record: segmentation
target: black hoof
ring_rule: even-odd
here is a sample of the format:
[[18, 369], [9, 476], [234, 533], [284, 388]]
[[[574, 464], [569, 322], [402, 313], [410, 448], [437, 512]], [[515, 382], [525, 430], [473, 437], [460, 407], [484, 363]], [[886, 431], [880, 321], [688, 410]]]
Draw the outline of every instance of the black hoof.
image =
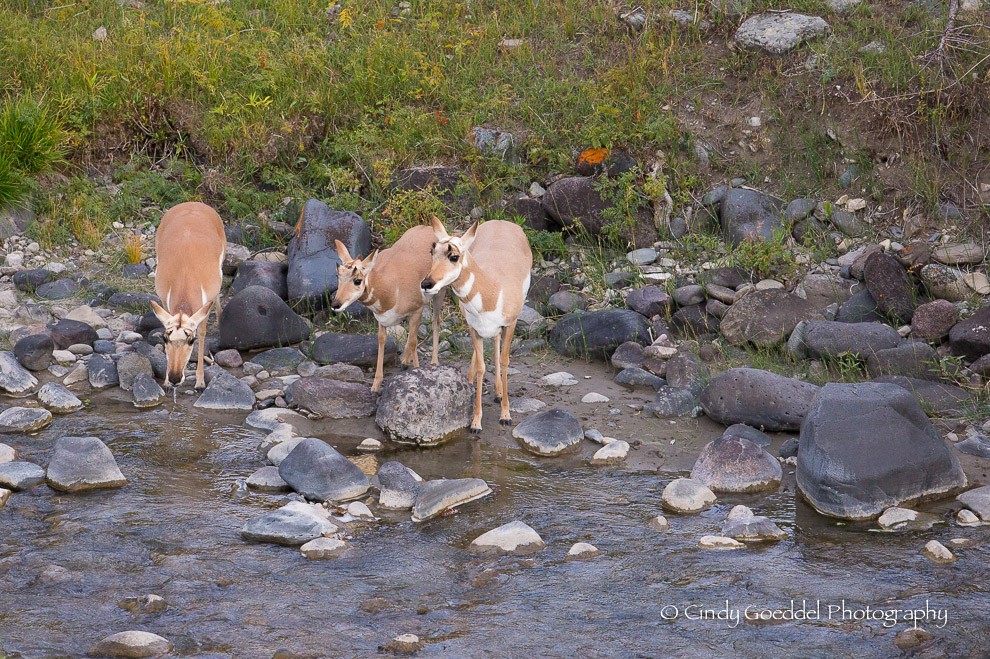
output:
[[505, 426], [511, 426], [512, 424], [512, 420], [510, 419], [500, 419], [499, 421], [500, 425]]
[[502, 400], [502, 397], [500, 396], [495, 396], [494, 401], [495, 403], [500, 404]]
[[204, 389], [206, 388], [205, 385], [203, 386], [198, 386], [194, 387], [194, 389], [197, 393], [201, 393], [206, 390]]
[[479, 435], [481, 432], [481, 428], [472, 428], [474, 427], [470, 428], [469, 429], [470, 434], [475, 435]]

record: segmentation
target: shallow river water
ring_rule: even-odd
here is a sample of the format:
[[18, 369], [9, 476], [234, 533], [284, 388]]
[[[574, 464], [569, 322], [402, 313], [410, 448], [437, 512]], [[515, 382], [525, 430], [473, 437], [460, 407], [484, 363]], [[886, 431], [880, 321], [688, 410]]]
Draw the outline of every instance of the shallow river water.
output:
[[[698, 516], [667, 515], [671, 529], [658, 533], [646, 523], [659, 512], [662, 486], [687, 471], [702, 446], [720, 433], [720, 427], [701, 418], [672, 424], [599, 405], [585, 420], [615, 436], [643, 442], [625, 466], [601, 468], [586, 464], [595, 447], [589, 443], [576, 455], [551, 460], [529, 456], [496, 423], [495, 406], [488, 404], [486, 430], [480, 441], [464, 436], [431, 451], [391, 448], [377, 460], [400, 460], [426, 477], [484, 477], [495, 495], [459, 508], [455, 514], [415, 525], [406, 513], [387, 513], [376, 524], [352, 526], [351, 550], [338, 559], [308, 561], [294, 548], [243, 542], [238, 531], [247, 520], [278, 505], [281, 495], [238, 494], [236, 483], [264, 464], [256, 447], [263, 433], [243, 426], [243, 414], [205, 414], [192, 408], [189, 396], [151, 411], [137, 411], [121, 401], [96, 397], [88, 411], [60, 418], [38, 435], [4, 437], [28, 459], [46, 465], [57, 436], [94, 435], [108, 443], [129, 483], [121, 489], [65, 496], [43, 485], [14, 495], [0, 512], [0, 657], [79, 657], [107, 634], [130, 629], [152, 631], [172, 640], [177, 656], [270, 657], [279, 649], [314, 657], [366, 657], [399, 633], [415, 633], [425, 641], [419, 656], [479, 657], [716, 656], [898, 656], [893, 640], [911, 621], [862, 620], [867, 608], [889, 612], [930, 608], [932, 617], [920, 624], [937, 637], [919, 656], [989, 656], [990, 582], [986, 576], [990, 530], [942, 524], [931, 531], [880, 533], [865, 525], [839, 525], [815, 514], [795, 496], [791, 466], [779, 491], [770, 495], [722, 497], [715, 507]], [[717, 534], [730, 507], [743, 502], [776, 522], [790, 535], [786, 541], [724, 553], [696, 548], [701, 535]], [[548, 548], [529, 558], [480, 559], [465, 551], [474, 536], [513, 519], [522, 519], [542, 535]], [[370, 420], [314, 423], [305, 432], [323, 437], [349, 456], [362, 436], [378, 436]], [[936, 566], [919, 553], [926, 541], [968, 537], [976, 546], [956, 550], [958, 562]], [[134, 614], [117, 605], [121, 600], [150, 593], [162, 596], [169, 606], [158, 614]], [[790, 612], [792, 602], [811, 611], [812, 620], [746, 621], [745, 609]], [[592, 387], [614, 397], [619, 392], [600, 374], [556, 399], [573, 402]], [[593, 542], [604, 555], [588, 561], [564, 561], [568, 548], [577, 541]], [[954, 505], [945, 502], [925, 508], [950, 520]], [[967, 466], [971, 481], [986, 480], [986, 468]]]

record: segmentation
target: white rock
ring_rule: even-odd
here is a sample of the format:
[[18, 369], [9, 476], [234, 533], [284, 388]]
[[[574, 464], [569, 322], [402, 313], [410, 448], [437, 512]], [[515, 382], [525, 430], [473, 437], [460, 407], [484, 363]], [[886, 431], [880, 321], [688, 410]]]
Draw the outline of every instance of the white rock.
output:
[[542, 377], [540, 383], [544, 386], [552, 387], [569, 386], [577, 384], [577, 380], [570, 373], [564, 372], [557, 372]]
[[56, 363], [63, 365], [71, 365], [77, 361], [77, 356], [68, 350], [63, 350], [59, 349], [53, 351], [52, 355]]
[[867, 205], [866, 200], [861, 198], [857, 198], [853, 199], [850, 199], [846, 202], [845, 207], [848, 211], [854, 212], [865, 209]]
[[358, 450], [368, 452], [373, 452], [381, 450], [383, 446], [381, 441], [373, 438], [365, 438], [357, 447]]
[[7, 501], [12, 493], [10, 489], [0, 488], [0, 509], [4, 506]]
[[603, 395], [596, 392], [590, 392], [582, 397], [581, 402], [584, 403], [603, 403], [610, 402], [609, 398]]
[[958, 511], [956, 518], [959, 525], [964, 526], [976, 526], [981, 524], [979, 517], [971, 511], [966, 509]]
[[11, 462], [16, 460], [17, 456], [16, 450], [12, 447], [4, 443], [0, 443], [0, 463]]
[[150, 657], [161, 656], [172, 651], [172, 644], [166, 639], [153, 633], [142, 631], [124, 631], [109, 636], [103, 639], [90, 651], [90, 655], [116, 657]]
[[701, 538], [699, 542], [699, 547], [707, 549], [730, 550], [744, 548], [744, 544], [734, 539], [722, 536], [706, 535]]
[[501, 553], [519, 555], [537, 552], [545, 548], [545, 543], [536, 531], [521, 521], [513, 521], [483, 534], [472, 541], [470, 548], [474, 553], [489, 554], [497, 554]]
[[922, 552], [925, 556], [934, 562], [939, 563], [947, 563], [955, 561], [956, 558], [952, 552], [937, 540], [930, 540], [925, 546]]
[[700, 482], [686, 478], [679, 478], [670, 482], [665, 488], [662, 495], [662, 504], [666, 509], [682, 513], [695, 513], [706, 509], [715, 503], [717, 499], [712, 491]]
[[300, 547], [300, 551], [305, 558], [312, 559], [324, 559], [339, 556], [347, 546], [346, 542], [337, 538], [322, 537], [311, 540]]
[[543, 196], [546, 192], [545, 188], [537, 182], [532, 182], [529, 191], [529, 196], [535, 198], [539, 198]]
[[23, 264], [23, 254], [19, 252], [11, 252], [6, 255], [4, 263], [6, 267], [13, 268], [21, 268]]
[[394, 638], [386, 644], [383, 649], [387, 652], [401, 654], [411, 654], [416, 652], [422, 648], [422, 643], [418, 635], [407, 633], [398, 636]]
[[990, 279], [988, 279], [987, 275], [981, 272], [973, 272], [964, 275], [963, 280], [967, 286], [971, 288], [977, 293], [981, 295], [990, 295]]
[[572, 545], [567, 554], [567, 560], [582, 559], [591, 558], [600, 555], [601, 552], [593, 545], [583, 542], [579, 542]]
[[918, 515], [917, 511], [898, 507], [890, 507], [881, 514], [877, 521], [881, 528], [889, 529], [904, 525], [917, 519]]
[[369, 518], [373, 519], [374, 517], [373, 513], [367, 505], [359, 501], [349, 502], [346, 508], [347, 513], [353, 517], [358, 518]]
[[624, 441], [618, 440], [607, 444], [597, 451], [591, 459], [591, 465], [604, 465], [622, 462], [626, 457], [630, 447], [628, 443]]
[[648, 524], [649, 527], [654, 530], [664, 532], [670, 529], [670, 525], [667, 519], [662, 515], [658, 515], [650, 520]]

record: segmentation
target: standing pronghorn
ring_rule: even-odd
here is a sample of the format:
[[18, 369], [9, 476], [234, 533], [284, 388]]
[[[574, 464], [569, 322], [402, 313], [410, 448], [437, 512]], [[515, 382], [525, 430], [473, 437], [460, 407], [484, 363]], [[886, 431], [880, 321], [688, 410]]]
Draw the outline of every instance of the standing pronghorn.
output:
[[430, 251], [434, 236], [433, 229], [425, 226], [417, 226], [406, 231], [392, 247], [381, 251], [377, 250], [363, 260], [352, 258], [344, 244], [337, 240], [335, 244], [341, 263], [338, 267], [338, 286], [330, 309], [341, 312], [356, 300], [371, 309], [378, 323], [378, 350], [376, 370], [372, 388], [374, 392], [380, 391], [383, 377], [384, 348], [387, 338], [386, 328], [398, 325], [409, 319], [408, 339], [400, 363], [419, 367], [417, 348], [418, 342], [417, 334], [426, 302], [433, 298], [433, 348], [431, 364], [438, 365], [439, 321], [444, 292], [436, 296], [426, 294], [421, 287], [422, 279], [429, 275], [432, 262]]
[[505, 221], [489, 221], [479, 226], [475, 224], [460, 237], [450, 237], [438, 218], [432, 218], [436, 241], [432, 249], [433, 265], [428, 277], [423, 280], [422, 288], [429, 293], [450, 285], [460, 301], [460, 306], [469, 327], [473, 345], [473, 354], [468, 374], [469, 380], [476, 380], [475, 410], [470, 428], [472, 433], [480, 433], [482, 413], [482, 386], [485, 370], [483, 346], [483, 338], [494, 338], [495, 386], [496, 401], [501, 403], [500, 425], [511, 425], [507, 386], [507, 372], [512, 339], [518, 317], [524, 305], [531, 279], [532, 257], [531, 248], [521, 226]]
[[203, 363], [205, 350], [206, 322], [211, 306], [215, 306], [218, 322], [221, 314], [219, 295], [222, 282], [222, 266], [226, 245], [225, 233], [221, 217], [210, 207], [200, 202], [186, 202], [174, 206], [165, 213], [156, 232], [156, 258], [155, 289], [165, 308], [152, 301], [151, 306], [155, 314], [164, 326], [165, 351], [167, 360], [166, 387], [181, 385], [185, 377], [185, 367], [191, 355], [197, 330], [199, 334], [199, 344], [195, 386], [198, 391], [205, 388]]

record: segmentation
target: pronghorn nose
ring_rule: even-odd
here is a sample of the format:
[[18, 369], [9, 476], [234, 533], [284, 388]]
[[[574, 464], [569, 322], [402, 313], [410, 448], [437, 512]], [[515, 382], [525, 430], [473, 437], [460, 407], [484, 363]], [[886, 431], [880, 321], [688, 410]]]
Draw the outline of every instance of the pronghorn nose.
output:
[[331, 310], [335, 311], [340, 309], [341, 305], [341, 303], [335, 300], [331, 303]]
[[432, 289], [435, 283], [431, 278], [427, 278], [422, 281], [421, 286], [423, 290], [428, 290]]

